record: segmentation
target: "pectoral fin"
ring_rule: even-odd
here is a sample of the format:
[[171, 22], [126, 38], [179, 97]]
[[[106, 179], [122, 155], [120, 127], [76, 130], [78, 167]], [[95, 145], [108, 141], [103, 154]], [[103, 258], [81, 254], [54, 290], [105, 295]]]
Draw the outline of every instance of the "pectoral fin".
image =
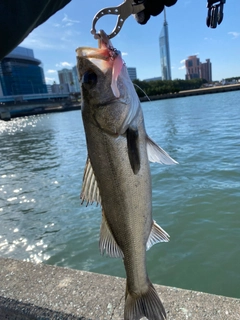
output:
[[134, 174], [137, 174], [140, 168], [140, 163], [139, 144], [138, 132], [137, 128], [129, 127], [126, 132], [127, 141], [128, 153], [129, 160]]
[[167, 152], [165, 151], [147, 136], [147, 149], [148, 157], [149, 161], [153, 162], [157, 162], [157, 163], [169, 165], [178, 164], [178, 162], [171, 158]]
[[98, 186], [97, 183], [91, 164], [89, 157], [87, 157], [87, 159], [84, 172], [83, 180], [82, 191], [81, 189], [80, 199], [82, 199], [82, 204], [85, 200], [87, 202], [86, 206], [87, 205], [90, 203], [92, 204], [94, 201], [98, 203], [101, 203], [101, 199]]
[[109, 227], [103, 211], [102, 212], [102, 220], [100, 232], [99, 248], [102, 255], [105, 253], [111, 257], [112, 257], [119, 258], [117, 257], [123, 258], [123, 256], [124, 256], [122, 251], [116, 242]]
[[159, 242], [168, 242], [169, 240], [169, 236], [154, 220], [152, 227], [148, 240], [146, 246], [146, 250], [148, 250], [155, 244]]

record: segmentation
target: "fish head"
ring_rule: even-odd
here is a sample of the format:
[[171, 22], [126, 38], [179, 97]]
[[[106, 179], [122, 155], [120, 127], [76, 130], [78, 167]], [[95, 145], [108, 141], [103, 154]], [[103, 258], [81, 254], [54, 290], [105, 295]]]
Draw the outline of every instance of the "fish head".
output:
[[82, 98], [82, 104], [81, 106], [83, 118], [87, 121], [94, 123], [99, 126], [108, 133], [119, 135], [125, 133], [130, 123], [134, 122], [140, 107], [139, 100], [131, 80], [130, 80], [126, 66], [122, 59], [120, 52], [114, 49], [110, 41], [104, 31], [100, 31], [101, 37], [99, 41], [99, 48], [81, 47], [76, 50], [77, 54], [78, 68], [80, 79]]

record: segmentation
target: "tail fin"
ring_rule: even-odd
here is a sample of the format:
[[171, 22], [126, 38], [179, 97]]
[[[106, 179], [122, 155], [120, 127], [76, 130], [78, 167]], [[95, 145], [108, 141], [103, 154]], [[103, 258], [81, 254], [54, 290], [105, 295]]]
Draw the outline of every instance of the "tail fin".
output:
[[130, 294], [126, 289], [126, 297], [124, 315], [124, 320], [139, 320], [145, 316], [148, 320], [166, 320], [166, 314], [164, 308], [160, 299], [155, 289], [150, 282], [149, 287], [147, 292], [143, 294], [138, 296], [135, 294]]

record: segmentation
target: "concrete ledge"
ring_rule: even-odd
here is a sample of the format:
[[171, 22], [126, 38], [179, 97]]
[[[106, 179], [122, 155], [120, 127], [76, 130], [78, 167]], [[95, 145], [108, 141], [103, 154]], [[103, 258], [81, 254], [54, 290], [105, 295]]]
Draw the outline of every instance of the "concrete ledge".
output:
[[[87, 272], [39, 264], [38, 265], [27, 262], [8, 259], [0, 258], [0, 320], [4, 319], [29, 320], [65, 319], [98, 320], [119, 320], [123, 319], [125, 279]], [[168, 316], [168, 320], [198, 320], [202, 319], [211, 320], [236, 320], [240, 319], [240, 300], [214, 295], [169, 287], [156, 285], [156, 288], [163, 302]]]

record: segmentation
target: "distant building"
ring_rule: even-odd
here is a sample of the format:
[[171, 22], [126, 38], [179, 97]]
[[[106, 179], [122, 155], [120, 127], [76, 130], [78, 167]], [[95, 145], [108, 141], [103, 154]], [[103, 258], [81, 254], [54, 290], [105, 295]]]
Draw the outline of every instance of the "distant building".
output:
[[162, 75], [162, 80], [171, 80], [171, 71], [170, 54], [169, 41], [168, 24], [166, 20], [166, 10], [164, 6], [164, 21], [162, 30], [159, 38], [160, 54], [161, 71]]
[[201, 63], [201, 78], [207, 80], [208, 82], [212, 82], [212, 65], [210, 61], [210, 59], [206, 59], [206, 62], [205, 63]]
[[200, 59], [195, 55], [191, 56], [189, 56], [188, 59], [185, 60], [186, 74], [186, 80], [188, 80], [196, 78], [201, 78], [201, 72], [200, 63]]
[[[0, 97], [3, 96], [2, 86], [1, 85], [1, 80], [0, 82]], [[1, 69], [1, 65], [0, 67]], [[0, 71], [1, 71], [1, 70], [0, 69]]]
[[47, 87], [47, 91], [48, 93], [52, 93], [52, 86], [49, 84], [47, 84], [46, 87]]
[[162, 77], [152, 77], [154, 78], [149, 78], [142, 80], [148, 82], [153, 81], [157, 81], [162, 80]]
[[78, 73], [77, 68], [76, 66], [71, 69], [67, 69], [65, 68], [59, 71], [58, 72], [59, 81], [61, 85], [68, 85], [69, 89], [69, 92], [80, 92], [79, 76]]
[[73, 74], [71, 69], [67, 69], [65, 68], [63, 69], [58, 71], [58, 74], [60, 85], [68, 85], [70, 93], [71, 92], [75, 91], [74, 90], [73, 88], [74, 84]]
[[129, 76], [132, 81], [136, 79], [137, 79], [137, 75], [136, 68], [132, 67], [128, 67], [127, 69]]
[[80, 92], [80, 86], [79, 77], [80, 79], [78, 72], [78, 70], [76, 66], [75, 65], [72, 69], [74, 88], [74, 92]]
[[18, 46], [13, 51], [3, 58], [0, 62], [0, 93], [3, 96], [19, 95], [32, 94], [36, 94], [47, 93], [47, 89], [45, 81], [44, 73], [43, 69], [41, 65], [41, 61], [35, 58], [33, 51], [34, 50]]
[[70, 87], [68, 83], [64, 83], [60, 84], [55, 84], [51, 85], [51, 89], [52, 93], [59, 94], [65, 94], [70, 93]]
[[197, 55], [192, 55], [194, 56], [189, 56], [185, 61], [186, 73], [186, 77], [185, 75], [186, 80], [197, 78], [204, 79], [209, 82], [213, 81], [212, 80], [212, 65], [210, 61], [210, 59], [206, 59], [206, 61], [205, 63], [201, 63], [199, 57], [198, 59]]

